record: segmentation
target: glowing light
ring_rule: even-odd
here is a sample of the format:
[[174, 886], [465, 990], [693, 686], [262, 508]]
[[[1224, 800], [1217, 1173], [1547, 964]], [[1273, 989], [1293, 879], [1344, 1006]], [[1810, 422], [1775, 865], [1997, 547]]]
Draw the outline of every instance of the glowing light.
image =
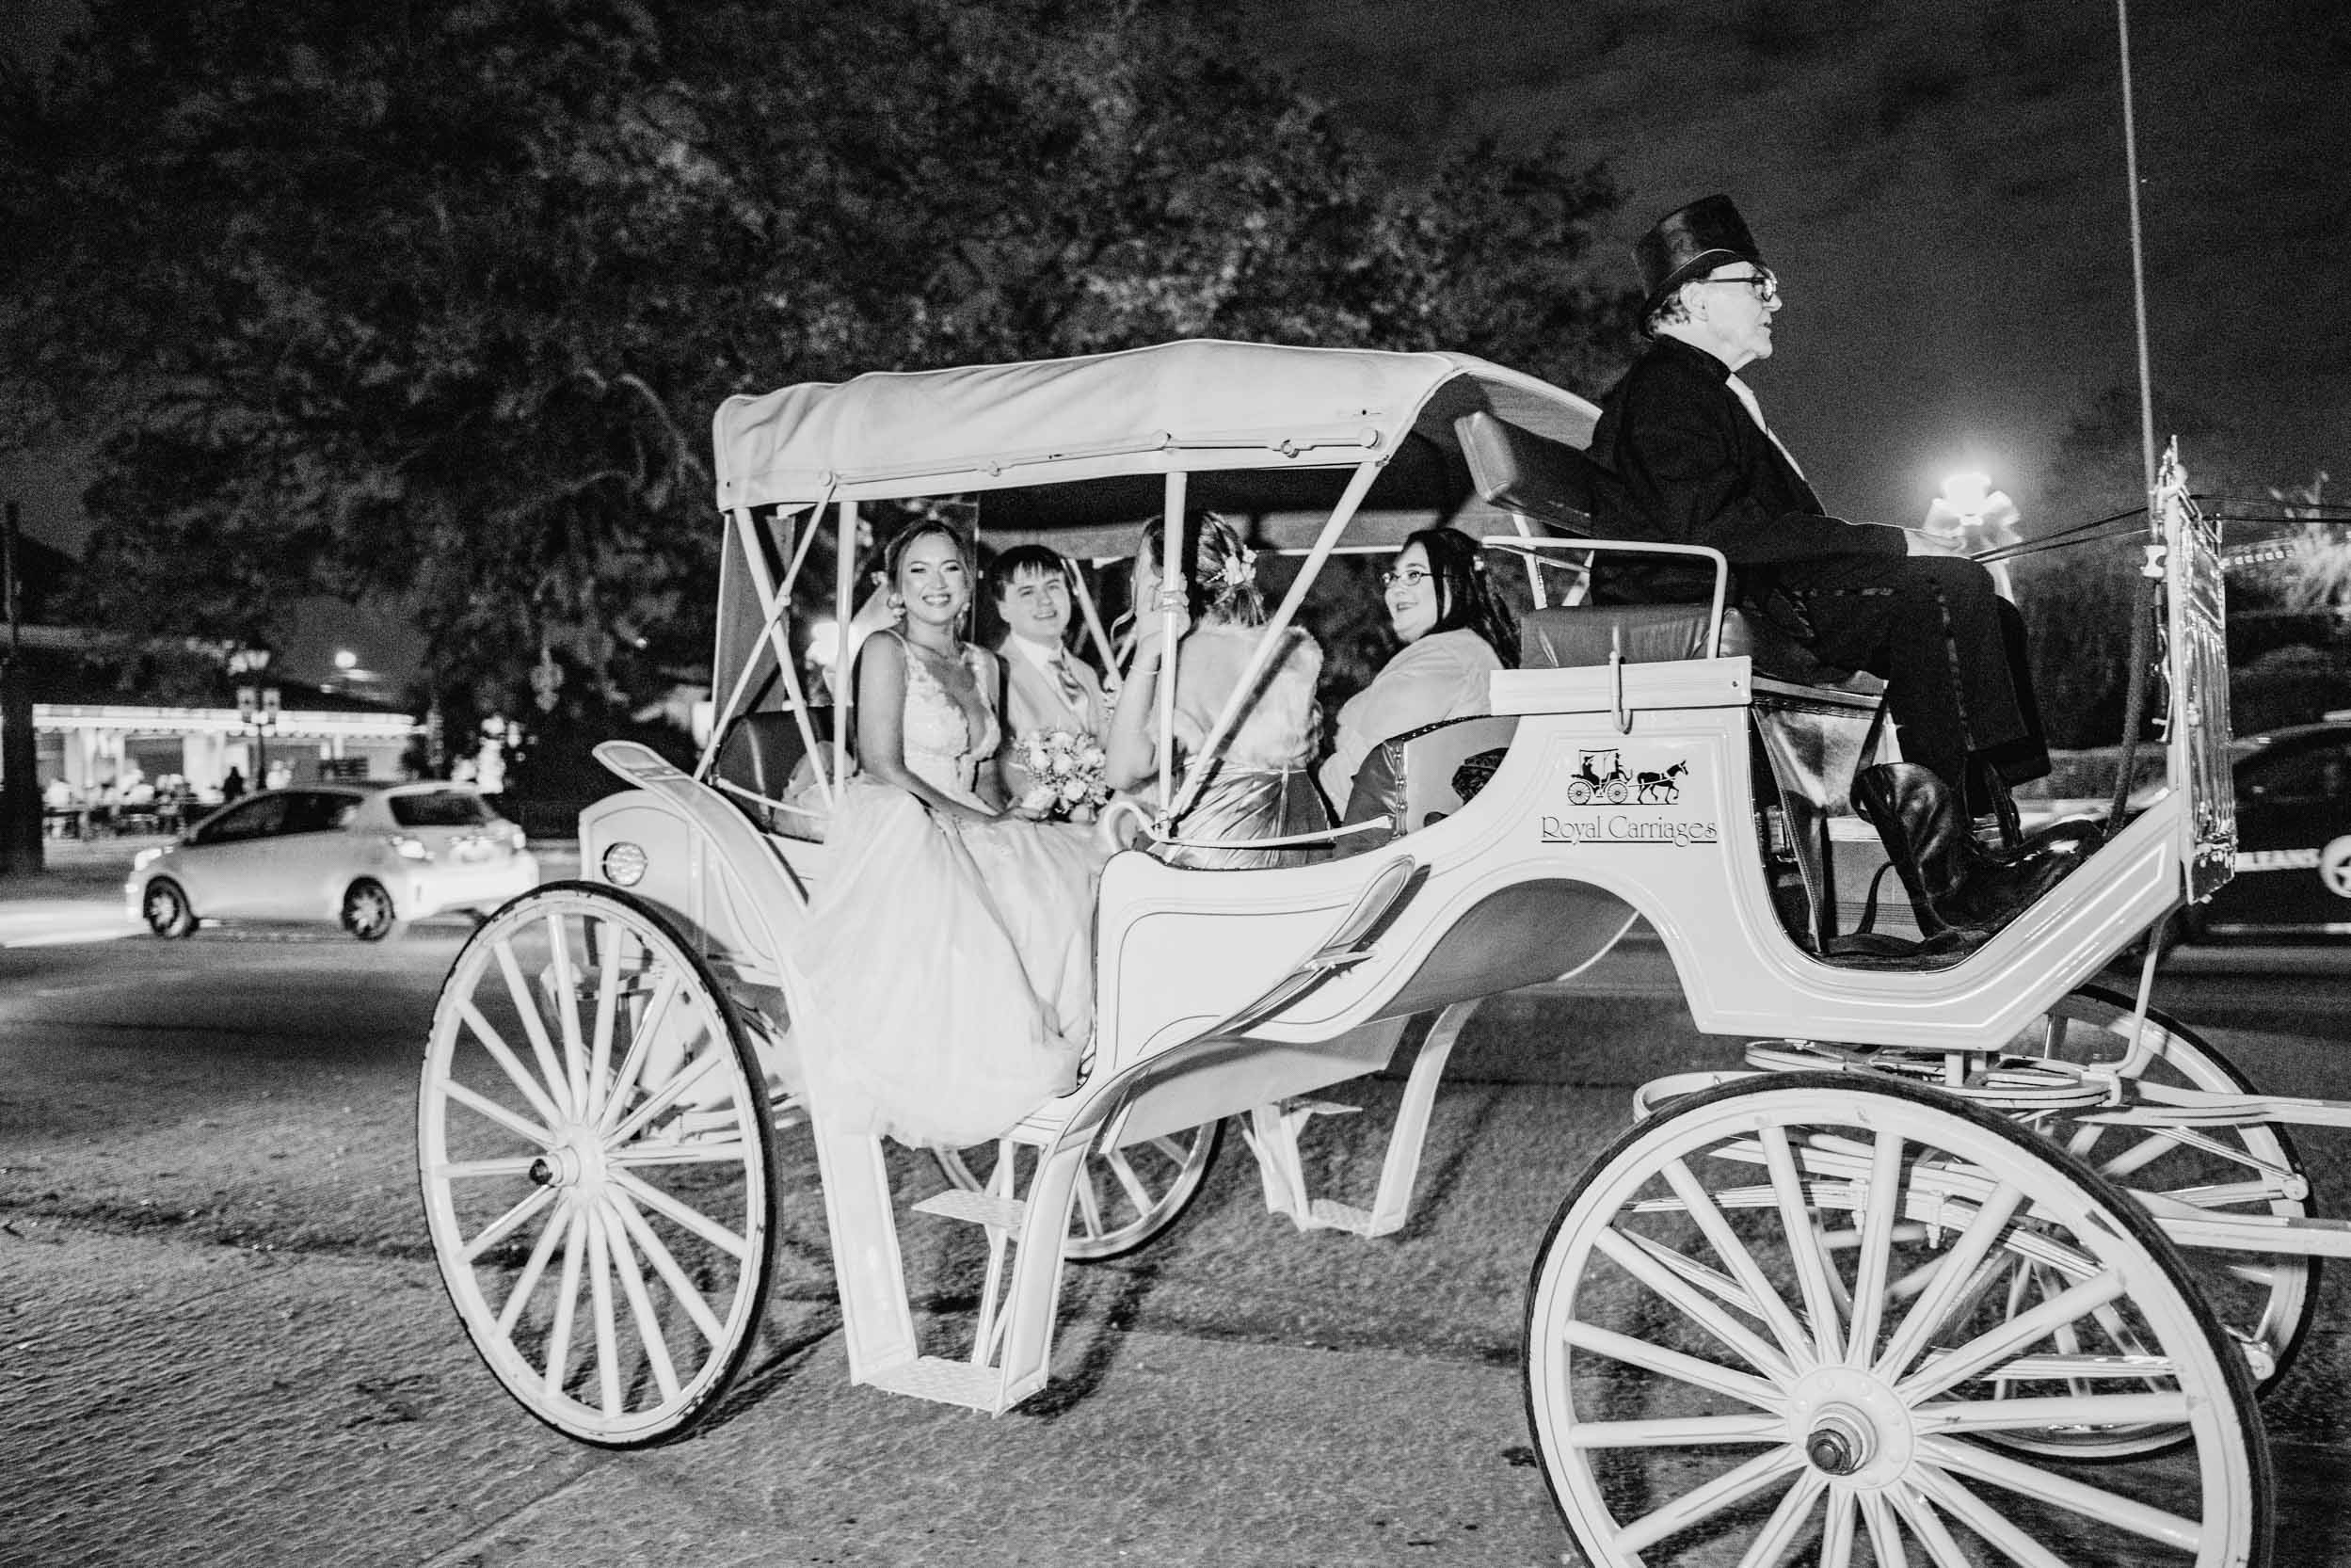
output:
[[333, 656], [333, 662], [336, 668], [343, 671], [353, 671], [359, 664], [359, 657], [355, 651], [348, 649], [338, 649]]
[[1955, 512], [1964, 517], [1980, 516], [1986, 511], [1991, 493], [1991, 480], [1987, 474], [1976, 472], [1965, 472], [1950, 475], [1943, 480], [1941, 490], [1942, 497]]

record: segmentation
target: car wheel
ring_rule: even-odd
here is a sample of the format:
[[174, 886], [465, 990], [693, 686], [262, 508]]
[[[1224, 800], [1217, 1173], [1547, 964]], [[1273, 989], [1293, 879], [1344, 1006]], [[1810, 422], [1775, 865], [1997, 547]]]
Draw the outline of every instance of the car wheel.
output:
[[346, 890], [342, 903], [341, 920], [343, 928], [353, 937], [365, 942], [380, 941], [392, 934], [399, 924], [392, 896], [382, 884], [371, 878], [362, 878], [353, 883]]
[[142, 898], [142, 912], [149, 928], [157, 936], [168, 939], [184, 937], [195, 930], [199, 922], [183, 889], [172, 879], [160, 877], [149, 881]]

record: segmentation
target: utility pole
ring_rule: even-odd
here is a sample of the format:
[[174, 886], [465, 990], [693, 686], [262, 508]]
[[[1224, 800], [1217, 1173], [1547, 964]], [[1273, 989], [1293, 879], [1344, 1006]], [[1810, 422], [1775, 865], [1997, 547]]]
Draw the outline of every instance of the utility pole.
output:
[[31, 873], [43, 870], [41, 811], [29, 674], [24, 665], [21, 638], [22, 599], [20, 588], [20, 508], [13, 499], [5, 505], [5, 528], [0, 530], [0, 598], [4, 598], [8, 635], [4, 652], [0, 652], [0, 872]]

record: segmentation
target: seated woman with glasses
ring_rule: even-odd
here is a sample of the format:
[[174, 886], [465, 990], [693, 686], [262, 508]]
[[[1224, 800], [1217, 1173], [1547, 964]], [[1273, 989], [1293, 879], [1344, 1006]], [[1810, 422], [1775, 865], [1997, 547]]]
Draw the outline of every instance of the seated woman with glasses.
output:
[[1491, 589], [1482, 556], [1474, 541], [1455, 529], [1441, 527], [1413, 533], [1382, 577], [1391, 630], [1402, 645], [1371, 682], [1339, 710], [1334, 750], [1318, 775], [1328, 798], [1344, 808], [1364, 759], [1384, 740], [1447, 719], [1490, 712], [1488, 678], [1495, 670], [1517, 664], [1515, 618]]

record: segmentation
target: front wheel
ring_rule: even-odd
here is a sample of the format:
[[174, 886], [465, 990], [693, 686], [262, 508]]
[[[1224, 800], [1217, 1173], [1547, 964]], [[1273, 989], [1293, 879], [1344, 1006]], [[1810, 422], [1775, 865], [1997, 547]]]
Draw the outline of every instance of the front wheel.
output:
[[389, 890], [374, 878], [362, 878], [350, 885], [344, 894], [340, 913], [340, 923], [346, 934], [362, 942], [379, 942], [392, 935], [398, 926], [397, 911]]
[[[1627, 1568], [1703, 1547], [1710, 1560], [1855, 1562], [2249, 1565], [2267, 1562], [2273, 1496], [2259, 1414], [2243, 1360], [2221, 1337], [2174, 1251], [2147, 1214], [2080, 1160], [2007, 1120], [1932, 1090], [1845, 1075], [1789, 1073], [1744, 1080], [1671, 1102], [1605, 1154], [1573, 1189], [1543, 1240], [1529, 1291], [1525, 1361], [1528, 1412], [1548, 1485], [1580, 1547], [1594, 1564]], [[2003, 1442], [2050, 1432], [2158, 1429], [2181, 1433], [2178, 1454], [2084, 1469]]]
[[419, 1099], [419, 1163], [431, 1238], [446, 1288], [472, 1343], [508, 1393], [542, 1422], [586, 1444], [638, 1448], [685, 1432], [713, 1406], [743, 1364], [763, 1315], [775, 1251], [776, 1113], [741, 1019], [705, 962], [642, 900], [579, 883], [555, 883], [508, 904], [461, 948], [436, 1006]]
[[151, 931], [159, 937], [176, 939], [191, 935], [199, 923], [184, 892], [177, 883], [168, 877], [158, 877], [149, 881], [142, 897], [142, 914]]

